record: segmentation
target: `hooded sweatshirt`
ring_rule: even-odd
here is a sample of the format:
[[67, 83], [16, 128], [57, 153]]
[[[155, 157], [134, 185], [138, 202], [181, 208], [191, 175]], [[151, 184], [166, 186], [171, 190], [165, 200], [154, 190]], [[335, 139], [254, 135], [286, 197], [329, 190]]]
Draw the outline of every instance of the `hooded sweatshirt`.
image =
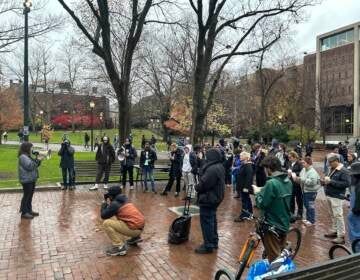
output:
[[199, 206], [206, 207], [212, 207], [216, 208], [220, 204], [224, 197], [225, 179], [225, 171], [222, 162], [221, 153], [216, 149], [209, 149], [206, 154], [206, 162], [200, 171], [200, 175], [199, 184], [194, 187], [198, 193], [198, 200]]
[[290, 207], [290, 203], [292, 194], [292, 190], [293, 186], [287, 174], [277, 171], [270, 176], [265, 185], [256, 195], [256, 205], [261, 211], [261, 216], [265, 218], [266, 222], [272, 225], [277, 229], [285, 233], [289, 230], [290, 220], [291, 214]]

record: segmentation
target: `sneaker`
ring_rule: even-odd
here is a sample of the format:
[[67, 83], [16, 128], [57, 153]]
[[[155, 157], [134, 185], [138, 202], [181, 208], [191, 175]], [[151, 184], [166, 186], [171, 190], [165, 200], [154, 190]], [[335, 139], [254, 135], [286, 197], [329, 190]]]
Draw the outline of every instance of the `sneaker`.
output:
[[106, 251], [106, 255], [111, 256], [123, 256], [127, 254], [127, 251], [128, 249], [126, 244], [122, 245], [124, 246], [118, 247], [120, 246], [115, 246], [107, 250]]
[[303, 224], [307, 227], [313, 226], [314, 224], [307, 220], [302, 220]]
[[143, 192], [146, 193], [150, 191], [148, 189], [144, 189]]
[[126, 187], [121, 185], [120, 188], [122, 190]]
[[336, 232], [332, 232], [330, 233], [324, 234], [324, 237], [329, 238], [337, 238], [337, 233]]
[[165, 196], [167, 196], [167, 192], [165, 191], [164, 191], [160, 193], [160, 195]]
[[157, 194], [157, 191], [156, 190], [152, 190], [153, 193], [156, 194]]
[[106, 189], [108, 189], [108, 185], [106, 184], [104, 184], [103, 188]]
[[24, 213], [26, 214], [22, 214], [21, 217], [23, 219], [32, 219], [35, 217], [29, 213]]
[[208, 248], [203, 245], [200, 245], [199, 247], [195, 249], [195, 253], [200, 254], [208, 254], [213, 253], [213, 249], [212, 248]]
[[34, 211], [32, 211], [31, 213], [32, 217], [33, 215], [34, 217], [39, 216], [39, 213]]
[[178, 191], [177, 193], [176, 191], [174, 194], [175, 197], [178, 197], [179, 195]]
[[144, 240], [140, 237], [142, 236], [137, 236], [139, 237], [134, 237], [127, 240], [127, 244], [133, 246], [133, 245], [137, 245], [137, 244], [142, 242]]
[[338, 237], [332, 240], [331, 242], [335, 244], [345, 244], [345, 238], [341, 236], [339, 237]]
[[89, 190], [97, 190], [98, 188], [98, 184], [93, 185], [95, 186], [89, 188]]
[[134, 186], [130, 186], [130, 190], [134, 190]]
[[61, 188], [61, 190], [67, 190], [67, 186], [64, 186], [64, 184]]

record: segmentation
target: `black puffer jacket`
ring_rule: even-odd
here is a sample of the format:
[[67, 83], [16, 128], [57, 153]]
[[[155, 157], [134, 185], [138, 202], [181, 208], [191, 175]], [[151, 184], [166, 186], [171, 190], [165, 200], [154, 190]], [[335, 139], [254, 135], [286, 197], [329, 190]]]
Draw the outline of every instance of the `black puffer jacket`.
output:
[[198, 193], [198, 202], [199, 206], [217, 208], [222, 201], [224, 197], [225, 181], [225, 172], [220, 152], [216, 149], [209, 149], [206, 154], [206, 162], [202, 168], [200, 172], [200, 176], [199, 183], [194, 187]]

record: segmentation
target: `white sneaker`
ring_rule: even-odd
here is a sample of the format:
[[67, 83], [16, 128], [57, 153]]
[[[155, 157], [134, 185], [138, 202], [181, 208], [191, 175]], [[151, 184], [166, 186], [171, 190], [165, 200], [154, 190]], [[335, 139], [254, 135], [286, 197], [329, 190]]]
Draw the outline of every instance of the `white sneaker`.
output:
[[108, 185], [106, 184], [104, 184], [103, 188], [106, 189], [108, 189]]
[[130, 186], [130, 190], [134, 190], [134, 186]]
[[89, 190], [97, 190], [98, 188], [98, 184], [93, 185], [95, 186], [89, 188]]

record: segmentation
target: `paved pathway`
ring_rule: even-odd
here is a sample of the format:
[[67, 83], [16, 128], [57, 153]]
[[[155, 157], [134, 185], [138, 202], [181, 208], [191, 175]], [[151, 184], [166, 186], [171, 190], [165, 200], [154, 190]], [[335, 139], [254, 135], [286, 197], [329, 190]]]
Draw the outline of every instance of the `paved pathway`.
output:
[[[86, 149], [85, 149], [83, 145], [72, 145], [73, 148], [74, 146], [75, 151], [80, 152], [91, 152], [90, 150]], [[60, 144], [52, 143], [54, 144], [49, 144], [49, 149], [53, 150], [51, 151], [56, 151], [60, 150], [61, 146], [61, 144]], [[158, 151], [157, 154], [159, 159], [168, 159], [167, 152], [163, 151]], [[43, 143], [37, 143], [33, 142], [33, 145], [36, 147], [45, 149], [45, 144]], [[17, 141], [8, 141], [5, 143], [2, 144], [11, 145], [19, 145], [19, 142]], [[137, 150], [138, 154], [139, 156], [141, 151], [141, 150]]]
[[[190, 241], [185, 244], [175, 246], [167, 244], [167, 236], [169, 225], [176, 216], [167, 207], [182, 205], [181, 199], [172, 196], [164, 197], [148, 193], [133, 192], [129, 197], [144, 213], [147, 221], [143, 237], [145, 241], [136, 248], [132, 248], [126, 257], [107, 257], [103, 250], [111, 244], [102, 230], [99, 215], [99, 207], [102, 197], [101, 191], [90, 192], [80, 187], [74, 192], [49, 191], [36, 193], [34, 199], [34, 209], [40, 211], [40, 216], [31, 221], [21, 220], [18, 211], [21, 194], [0, 193], [1, 216], [0, 225], [0, 279], [164, 279], [205, 279], [213, 279], [214, 272], [221, 266], [236, 270], [238, 255], [248, 234], [253, 228], [251, 221], [240, 224], [233, 222], [233, 218], [239, 213], [240, 201], [233, 199], [229, 188], [218, 213], [220, 240], [220, 247], [216, 253], [209, 255], [197, 255], [192, 251], [202, 240], [198, 217], [193, 217]], [[302, 247], [296, 262], [301, 267], [326, 260], [330, 242], [321, 236], [329, 228], [329, 219], [325, 202], [321, 196], [317, 201], [318, 223], [314, 228], [305, 228], [298, 224], [304, 234]], [[261, 248], [259, 248], [255, 259], [260, 257]]]

